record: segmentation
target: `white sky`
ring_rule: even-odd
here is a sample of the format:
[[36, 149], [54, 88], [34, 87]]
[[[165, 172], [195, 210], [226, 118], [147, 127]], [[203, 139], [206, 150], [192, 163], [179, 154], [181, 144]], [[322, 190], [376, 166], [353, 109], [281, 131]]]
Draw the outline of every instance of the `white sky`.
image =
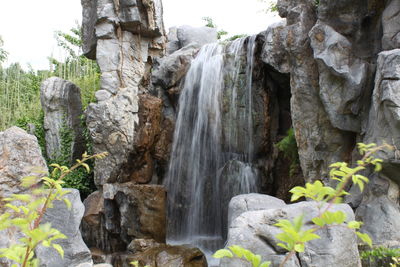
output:
[[[81, 7], [80, 0], [0, 0], [0, 34], [4, 41], [4, 49], [9, 52], [9, 59], [6, 64], [13, 62], [19, 62], [24, 66], [31, 64], [34, 69], [48, 69], [47, 57], [51, 55], [61, 59], [64, 54], [57, 46], [54, 36], [55, 30], [67, 31], [75, 25], [75, 21], [81, 22]], [[272, 23], [280, 19], [276, 15], [266, 14], [262, 11], [267, 5], [256, 0], [163, 0], [164, 10], [164, 21], [166, 29], [173, 26], [185, 24], [195, 26], [203, 26], [202, 17], [211, 17], [219, 29], [223, 29], [231, 35], [238, 34], [254, 34], [264, 30]]]

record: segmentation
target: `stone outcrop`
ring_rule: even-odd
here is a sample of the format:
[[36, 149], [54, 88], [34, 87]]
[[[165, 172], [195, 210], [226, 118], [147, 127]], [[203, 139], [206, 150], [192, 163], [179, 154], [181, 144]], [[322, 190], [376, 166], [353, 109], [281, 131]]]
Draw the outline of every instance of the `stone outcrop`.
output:
[[[234, 219], [229, 227], [228, 238], [226, 246], [239, 244], [245, 248], [250, 250], [254, 253], [261, 255], [264, 260], [268, 260], [272, 262], [273, 266], [277, 266], [282, 262], [285, 257], [287, 252], [276, 244], [280, 241], [274, 237], [281, 231], [274, 225], [280, 219], [287, 219], [291, 220], [303, 214], [304, 216], [305, 229], [312, 228], [311, 219], [318, 216], [319, 212], [318, 203], [312, 202], [304, 202], [288, 205], [282, 205], [279, 199], [272, 200], [277, 204], [273, 204], [263, 210], [258, 210], [259, 206], [258, 202], [260, 197], [256, 195], [245, 195], [232, 200], [231, 204], [238, 201], [243, 203], [242, 199], [254, 200], [249, 202], [248, 211], [246, 211]], [[346, 266], [350, 267], [361, 266], [357, 245], [357, 237], [353, 231], [345, 227], [332, 227], [315, 232], [322, 238], [307, 243], [304, 253], [299, 253], [298, 257], [294, 257], [284, 266]], [[354, 214], [349, 205], [343, 204], [332, 206], [332, 211], [343, 211], [347, 216], [347, 221], [354, 220]], [[221, 261], [220, 266], [245, 266], [242, 261], [234, 258], [226, 258]], [[264, 200], [268, 198], [264, 196]]]
[[393, 0], [387, 1], [387, 5], [382, 15], [382, 26], [383, 28], [382, 47], [385, 50], [389, 50], [393, 49], [400, 48], [400, 2]]
[[66, 205], [63, 201], [54, 201], [54, 207], [47, 210], [43, 219], [43, 223], [50, 222], [53, 228], [58, 230], [67, 236], [67, 239], [62, 239], [54, 242], [62, 246], [64, 250], [64, 255], [63, 259], [53, 248], [48, 248], [41, 246], [36, 249], [37, 256], [40, 260], [40, 267], [51, 267], [55, 266], [66, 267], [86, 266], [90, 266], [93, 264], [90, 251], [83, 240], [79, 229], [84, 211], [84, 206], [81, 201], [79, 191], [75, 189], [65, 189], [71, 192], [64, 196], [71, 202], [71, 209], [68, 209]]
[[82, 112], [82, 106], [80, 90], [75, 84], [57, 77], [51, 77], [43, 82], [40, 90], [41, 98], [41, 103], [44, 113], [44, 124], [47, 156], [52, 160], [59, 160], [65, 152], [72, 157], [68, 159], [62, 159], [73, 163], [75, 159], [79, 159], [85, 151], [85, 141], [83, 135], [82, 120], [81, 122]]
[[204, 255], [199, 249], [195, 248], [188, 247], [182, 246], [178, 246], [160, 245], [135, 254], [124, 254], [116, 255], [112, 265], [115, 267], [130, 267], [129, 263], [133, 261], [137, 261], [144, 266], [146, 265], [150, 266], [181, 267], [206, 267], [207, 263], [206, 259]]
[[161, 186], [137, 185], [129, 182], [124, 184], [105, 184], [103, 193], [98, 191], [91, 194], [84, 202], [86, 210], [83, 218], [82, 227], [83, 237], [85, 241], [90, 248], [97, 248], [109, 254], [116, 252], [126, 251], [130, 243], [136, 239], [152, 239], [160, 243], [164, 243], [166, 238], [166, 192]]
[[[40, 266], [47, 267], [58, 266], [63, 267], [76, 266], [83, 264], [92, 265], [91, 255], [89, 250], [83, 241], [79, 228], [84, 211], [84, 207], [80, 199], [79, 191], [74, 189], [67, 189], [72, 192], [64, 196], [71, 201], [72, 206], [69, 210], [63, 201], [54, 201], [54, 207], [47, 210], [43, 218], [43, 223], [50, 222], [52, 226], [60, 231], [69, 238], [55, 241], [64, 248], [64, 257], [63, 260], [54, 249], [41, 246], [37, 248], [36, 252], [41, 264]], [[47, 167], [44, 159], [42, 156], [36, 137], [28, 134], [23, 130], [17, 127], [12, 127], [0, 133], [0, 197], [6, 196], [12, 193], [20, 193], [28, 189], [20, 187], [21, 178], [28, 176], [41, 176], [47, 173]], [[8, 247], [12, 241], [22, 237], [20, 233], [14, 228], [10, 228], [0, 232], [0, 248]], [[6, 267], [11, 266], [10, 262], [4, 258], [0, 258], [0, 265]]]
[[47, 166], [40, 149], [36, 137], [17, 127], [12, 127], [0, 133], [0, 198], [8, 196], [11, 194], [21, 192], [27, 189], [20, 185], [22, 177], [33, 176], [37, 175], [42, 176], [43, 172], [47, 173]]
[[206, 44], [211, 43], [217, 42], [218, 38], [217, 29], [209, 27], [193, 27], [186, 25], [182, 25], [184, 26], [174, 27], [170, 28], [167, 38], [168, 40], [167, 47], [167, 55], [171, 54], [180, 49], [190, 44], [195, 46], [200, 47]]
[[96, 51], [96, 58], [101, 71], [101, 90], [95, 94], [99, 103], [91, 103], [87, 110], [87, 125], [93, 139], [95, 152], [108, 151], [110, 155], [107, 160], [97, 162], [95, 170], [95, 181], [98, 186], [108, 183], [113, 183], [120, 180], [128, 180], [131, 174], [125, 171], [123, 166], [130, 163], [131, 155], [134, 151], [134, 147], [139, 121], [139, 94], [145, 92], [144, 85], [148, 79], [149, 71], [153, 60], [164, 53], [164, 31], [162, 19], [162, 6], [160, 0], [148, 1], [115, 1], [107, 0], [91, 1], [83, 0], [83, 31], [84, 53], [90, 57]]

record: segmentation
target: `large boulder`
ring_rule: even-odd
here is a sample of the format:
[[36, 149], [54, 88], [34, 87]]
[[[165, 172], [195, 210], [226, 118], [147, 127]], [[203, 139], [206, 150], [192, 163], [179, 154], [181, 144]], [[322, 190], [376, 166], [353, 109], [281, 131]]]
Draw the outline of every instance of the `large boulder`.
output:
[[[7, 197], [15, 193], [21, 193], [27, 189], [21, 186], [21, 178], [28, 176], [41, 176], [48, 171], [46, 163], [42, 156], [41, 151], [35, 136], [29, 134], [21, 128], [16, 127], [12, 127], [0, 133], [0, 198]], [[13, 229], [11, 228], [0, 232], [0, 248], [8, 247], [12, 241], [19, 234]], [[0, 258], [0, 266], [8, 267], [12, 265], [11, 261], [4, 258]], [[2, 213], [2, 207], [0, 207], [0, 212]]]
[[36, 137], [17, 127], [12, 127], [0, 133], [0, 198], [8, 196], [13, 193], [19, 193], [25, 190], [27, 190], [20, 185], [22, 178], [27, 176], [42, 175], [47, 172], [47, 166], [40, 149]]
[[47, 156], [52, 160], [56, 160], [63, 156], [62, 154], [66, 152], [71, 155], [68, 159], [71, 163], [80, 158], [85, 151], [85, 141], [83, 135], [83, 130], [81, 118], [82, 114], [82, 106], [80, 88], [70, 82], [57, 77], [51, 77], [43, 82], [41, 86], [41, 103], [44, 113], [44, 124], [46, 143], [46, 148]]
[[209, 27], [194, 27], [186, 25], [177, 27], [173, 27], [169, 29], [168, 37], [167, 50], [167, 54], [171, 54], [180, 49], [190, 44], [194, 45], [200, 48], [202, 46], [206, 44], [217, 42], [218, 38], [217, 29]]
[[207, 263], [206, 259], [204, 255], [199, 249], [185, 246], [181, 246], [159, 245], [159, 246], [151, 248], [141, 252], [135, 254], [131, 253], [123, 253], [119, 255], [115, 255], [113, 261], [113, 267], [128, 267], [132, 266], [129, 263], [133, 261], [138, 261], [142, 265], [152, 266], [175, 267], [206, 267]]
[[[248, 211], [243, 213], [231, 223], [228, 234], [228, 238], [226, 246], [239, 245], [250, 250], [254, 253], [261, 255], [263, 260], [267, 260], [271, 261], [274, 267], [279, 265], [286, 256], [287, 252], [276, 244], [280, 242], [275, 237], [281, 230], [274, 225], [280, 219], [285, 219], [292, 220], [296, 217], [303, 215], [304, 229], [308, 229], [312, 228], [311, 219], [318, 216], [320, 211], [320, 204], [315, 202], [301, 202], [299, 203], [264, 210]], [[306, 244], [304, 253], [299, 253], [297, 257], [292, 257], [285, 266], [337, 266], [350, 267], [361, 266], [357, 244], [357, 238], [354, 232], [346, 227], [333, 227], [319, 230], [316, 233], [322, 237]], [[331, 211], [343, 211], [347, 216], [347, 221], [354, 220], [354, 214], [350, 206], [343, 204], [332, 206]], [[243, 261], [233, 258], [226, 258], [221, 261], [220, 266], [233, 267], [252, 266], [248, 264], [246, 266]]]
[[132, 183], [127, 183], [123, 184], [105, 184], [103, 192], [98, 191], [90, 195], [84, 202], [86, 209], [83, 219], [82, 226], [82, 234], [85, 241], [91, 249], [97, 248], [107, 253], [126, 251], [128, 246], [132, 240], [139, 239], [152, 239], [160, 243], [164, 243], [166, 238], [166, 194], [165, 190], [162, 186], [150, 185], [136, 185]]
[[286, 206], [285, 202], [282, 200], [268, 195], [252, 193], [250, 194], [245, 194], [236, 196], [231, 199], [229, 203], [228, 216], [228, 228], [234, 220], [242, 214], [248, 211], [255, 211], [260, 210], [275, 209], [280, 208]]
[[54, 207], [47, 210], [43, 218], [43, 223], [50, 222], [51, 226], [67, 236], [67, 239], [61, 239], [54, 242], [61, 245], [64, 251], [64, 257], [62, 258], [54, 248], [47, 248], [40, 245], [36, 250], [37, 257], [40, 259], [40, 267], [63, 267], [92, 266], [92, 260], [90, 251], [83, 240], [79, 229], [84, 211], [84, 206], [81, 201], [79, 191], [75, 189], [65, 189], [71, 192], [64, 196], [72, 203], [71, 209], [68, 209], [66, 205], [63, 201], [54, 201]]

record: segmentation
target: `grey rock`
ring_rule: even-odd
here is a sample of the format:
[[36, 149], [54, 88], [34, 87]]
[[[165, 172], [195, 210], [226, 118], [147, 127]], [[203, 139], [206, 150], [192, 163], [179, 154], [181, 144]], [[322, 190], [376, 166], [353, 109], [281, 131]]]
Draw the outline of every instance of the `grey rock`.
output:
[[375, 0], [366, 1], [362, 0], [339, 0], [334, 2], [327, 0], [320, 0], [318, 7], [318, 19], [325, 24], [331, 27], [340, 34], [347, 37], [353, 46], [353, 53], [360, 58], [369, 58], [373, 57], [381, 50], [382, 26], [381, 17], [383, 10], [385, 7], [385, 1]]
[[92, 136], [94, 152], [97, 153], [106, 151], [110, 154], [105, 160], [96, 160], [96, 166], [94, 170], [95, 174], [95, 182], [97, 186], [107, 183], [116, 182], [118, 177], [124, 177], [129, 174], [123, 172], [122, 166], [127, 163], [129, 153], [133, 152], [133, 147], [135, 131], [135, 124], [138, 124], [139, 118], [137, 114], [138, 108], [138, 101], [135, 97], [137, 94], [137, 89], [133, 88], [124, 88], [119, 90], [117, 95], [108, 99], [95, 104], [90, 104], [87, 109], [87, 126]]
[[[233, 221], [229, 229], [227, 242], [226, 246], [235, 245], [239, 244], [245, 248], [250, 250], [254, 253], [261, 255], [263, 260], [268, 260], [272, 262], [272, 266], [277, 266], [281, 263], [285, 256], [285, 252], [281, 247], [277, 246], [278, 240], [274, 237], [281, 231], [274, 225], [280, 219], [287, 219], [292, 220], [300, 215], [304, 215], [305, 229], [312, 228], [311, 219], [318, 216], [319, 212], [318, 203], [314, 202], [302, 202], [294, 204], [288, 205], [284, 207], [273, 209], [253, 211], [249, 211], [242, 214]], [[317, 231], [321, 238], [307, 243], [304, 253], [300, 253], [298, 257], [294, 257], [284, 266], [349, 266], [347, 267], [361, 266], [357, 245], [357, 237], [353, 231], [345, 227], [334, 227]], [[351, 208], [347, 204], [333, 205], [331, 212], [341, 210], [347, 214], [347, 221], [354, 220], [354, 214]], [[239, 261], [228, 259], [221, 260], [220, 266], [243, 266]], [[301, 264], [297, 261], [301, 260]]]
[[[22, 193], [27, 189], [21, 186], [21, 178], [28, 176], [35, 176], [39, 177], [44, 175], [48, 171], [46, 163], [41, 153], [36, 137], [17, 127], [12, 127], [0, 133], [0, 198], [7, 197], [15, 193]], [[0, 231], [0, 248], [9, 247], [13, 241], [21, 237], [15, 228], [10, 228], [6, 230]], [[11, 261], [5, 258], [0, 258], [0, 265], [4, 267], [8, 267], [12, 265]], [[0, 207], [0, 213], [2, 213], [2, 207]]]
[[95, 32], [95, 25], [97, 21], [97, 0], [81, 0], [82, 10], [82, 47], [83, 53], [87, 58], [95, 60], [96, 56], [96, 46], [97, 40]]
[[108, 21], [104, 21], [99, 23], [95, 26], [95, 31], [97, 38], [102, 39], [111, 39], [116, 38], [115, 32], [115, 28], [113, 23]]
[[398, 218], [400, 218], [400, 211], [398, 207], [398, 203], [393, 202], [385, 195], [377, 196], [372, 194], [362, 200], [363, 201], [357, 209], [356, 214], [357, 218], [362, 220], [364, 223], [360, 231], [367, 233], [371, 238], [376, 246], [396, 247], [400, 247], [400, 222]]
[[281, 22], [270, 25], [265, 33], [266, 39], [262, 52], [261, 57], [262, 61], [271, 66], [276, 70], [281, 73], [289, 73], [290, 70], [289, 65], [289, 57], [285, 49], [284, 44], [286, 37], [286, 30], [285, 32], [286, 20]]
[[213, 43], [217, 41], [217, 30], [216, 28], [204, 27], [193, 27], [186, 25], [182, 25], [184, 26], [179, 26], [177, 29], [177, 36], [181, 48], [186, 46], [190, 44], [191, 43], [195, 43], [201, 47], [202, 46], [209, 43]]
[[273, 209], [281, 208], [287, 205], [285, 203], [283, 200], [267, 195], [261, 194], [253, 193], [249, 194], [240, 195], [233, 197], [229, 203], [228, 220], [228, 226], [238, 217], [245, 212], [250, 211]]
[[104, 263], [100, 264], [96, 264], [92, 266], [94, 267], [113, 267], [113, 265]]
[[96, 96], [97, 101], [104, 101], [108, 99], [112, 96], [111, 93], [105, 90], [100, 90], [95, 93], [95, 98]]
[[331, 122], [333, 126], [342, 130], [347, 131], [360, 132], [360, 121], [357, 117], [361, 107], [360, 99], [363, 90], [366, 85], [368, 70], [367, 62], [354, 56], [352, 49], [352, 45], [347, 38], [336, 32], [333, 28], [319, 21], [311, 30], [309, 34], [311, 41], [311, 46], [314, 52], [314, 57], [318, 63], [320, 92], [320, 97]]
[[63, 135], [67, 134], [71, 137], [70, 144], [70, 148], [66, 148], [71, 151], [70, 163], [76, 159], [81, 158], [81, 156], [85, 151], [85, 143], [83, 135], [83, 130], [81, 125], [82, 107], [80, 90], [77, 86], [70, 82], [56, 77], [51, 77], [43, 82], [41, 86], [41, 102], [44, 113], [44, 124], [46, 143], [46, 147], [47, 155], [51, 160], [55, 160], [61, 156], [62, 156], [63, 142], [66, 142], [70, 140], [62, 140]]
[[166, 48], [166, 55], [169, 55], [173, 53], [181, 48], [179, 40], [177, 34], [177, 27], [171, 27], [169, 30], [167, 37], [168, 43], [167, 41]]
[[382, 47], [385, 50], [389, 50], [397, 48], [400, 48], [400, 2], [395, 0], [390, 0], [382, 15], [382, 26], [383, 28]]
[[71, 202], [72, 206], [69, 210], [63, 201], [54, 201], [54, 207], [47, 210], [43, 218], [43, 222], [50, 222], [53, 228], [58, 230], [67, 236], [67, 239], [58, 240], [54, 242], [64, 247], [64, 259], [54, 249], [40, 246], [36, 249], [37, 256], [40, 260], [40, 267], [51, 267], [58, 266], [62, 267], [85, 266], [91, 266], [93, 263], [91, 257], [90, 251], [83, 241], [79, 228], [84, 211], [84, 206], [80, 199], [79, 191], [75, 189], [65, 189], [72, 192], [64, 196]]
[[168, 56], [164, 57], [160, 60], [160, 64], [152, 73], [152, 83], [156, 86], [161, 86], [165, 90], [179, 85], [179, 83], [186, 73], [187, 72], [191, 62], [194, 58], [199, 50], [199, 46], [193, 43], [173, 53]]
[[17, 127], [12, 127], [0, 133], [0, 197], [5, 197], [15, 193], [19, 193], [27, 189], [20, 185], [22, 178], [28, 176], [42, 176], [44, 171], [46, 173], [48, 169], [35, 136], [29, 134], [25, 131]]
[[321, 101], [319, 95], [319, 76], [317, 63], [313, 57], [313, 52], [310, 46], [310, 42], [308, 34], [317, 21], [314, 2], [311, 0], [303, 0], [299, 1], [289, 0], [280, 0], [278, 3], [279, 14], [287, 19], [285, 48], [289, 54], [290, 68], [291, 108], [292, 122], [296, 138], [301, 166], [304, 176], [309, 180], [319, 179], [327, 177], [327, 168], [331, 163], [336, 162], [342, 159], [342, 155], [351, 147], [351, 142], [344, 133], [333, 127]]
[[377, 157], [385, 160], [385, 164], [383, 170], [384, 174], [395, 181], [400, 182], [400, 179], [396, 178], [398, 175], [396, 171], [400, 166], [398, 149], [400, 146], [400, 134], [399, 130], [400, 124], [400, 101], [399, 97], [400, 89], [400, 71], [398, 67], [400, 63], [400, 49], [381, 52], [378, 57], [377, 68], [375, 79], [375, 86], [372, 97], [372, 101], [369, 113], [367, 131], [363, 141], [366, 143], [376, 143], [380, 144], [385, 142], [395, 146], [395, 150], [391, 151], [387, 150], [378, 152]]

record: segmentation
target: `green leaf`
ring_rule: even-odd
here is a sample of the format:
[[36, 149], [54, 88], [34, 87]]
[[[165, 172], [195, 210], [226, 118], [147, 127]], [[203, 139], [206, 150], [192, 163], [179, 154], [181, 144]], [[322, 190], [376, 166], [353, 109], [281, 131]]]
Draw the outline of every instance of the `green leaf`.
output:
[[228, 248], [239, 258], [241, 258], [243, 255], [243, 251], [244, 249], [242, 247], [235, 245], [231, 246]]
[[312, 219], [312, 222], [318, 226], [322, 227], [326, 224], [325, 223], [323, 219], [319, 217], [316, 217]]
[[62, 258], [64, 257], [64, 251], [62, 247], [58, 244], [52, 244], [52, 247], [59, 253]]
[[359, 232], [356, 232], [357, 235], [363, 242], [367, 244], [372, 248], [372, 240], [369, 236], [368, 234]]
[[266, 261], [262, 263], [259, 267], [269, 267], [271, 263], [272, 262]]
[[300, 253], [304, 252], [305, 247], [304, 244], [296, 244], [294, 247], [295, 251]]
[[359, 229], [361, 227], [362, 223], [357, 221], [352, 221], [348, 222], [348, 227], [351, 229]]
[[213, 254], [214, 259], [215, 258], [222, 258], [227, 257], [232, 258], [233, 256], [232, 252], [226, 249], [221, 249], [217, 251]]
[[62, 199], [66, 205], [68, 209], [71, 209], [72, 205], [70, 201], [68, 200], [70, 199], [64, 198]]

